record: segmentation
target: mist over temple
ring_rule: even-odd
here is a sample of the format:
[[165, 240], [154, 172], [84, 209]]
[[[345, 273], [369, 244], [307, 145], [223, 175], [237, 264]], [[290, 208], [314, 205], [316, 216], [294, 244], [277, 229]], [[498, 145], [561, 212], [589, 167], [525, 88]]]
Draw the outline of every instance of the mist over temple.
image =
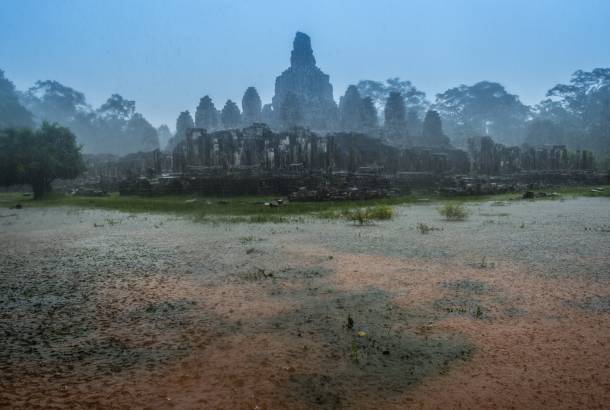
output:
[[[298, 31], [294, 38], [289, 67], [276, 78], [274, 95], [270, 104], [263, 104], [255, 86], [248, 87], [241, 100], [241, 108], [230, 99], [218, 110], [210, 96], [202, 97], [193, 115], [187, 110], [178, 115], [174, 136], [165, 125], [156, 130], [135, 108], [135, 103], [115, 94], [96, 111], [88, 105], [83, 94], [54, 81], [39, 82], [25, 93], [19, 93], [10, 103], [19, 107], [23, 121], [55, 120], [73, 129], [86, 151], [108, 153], [140, 151], [123, 157], [88, 156], [88, 176], [102, 182], [105, 190], [119, 189], [125, 193], [199, 192], [204, 193], [296, 194], [299, 189], [311, 190], [309, 197], [381, 197], [432, 184], [448, 192], [463, 193], [503, 192], [534, 180], [600, 182], [604, 177], [588, 172], [603, 164], [607, 146], [596, 140], [603, 139], [605, 111], [598, 112], [601, 129], [589, 127], [567, 134], [576, 122], [561, 118], [578, 115], [573, 97], [575, 87], [586, 88], [579, 98], [601, 102], [610, 88], [610, 71], [598, 69], [591, 73], [577, 72], [570, 88], [556, 86], [548, 95], [561, 96], [574, 105], [571, 114], [569, 105], [548, 98], [535, 108], [527, 107], [497, 83], [481, 82], [471, 87], [461, 86], [438, 95], [434, 104], [427, 101], [425, 94], [408, 82], [390, 78], [386, 83], [365, 80], [348, 87], [338, 104], [334, 100], [330, 76], [317, 67], [310, 36]], [[146, 174], [150, 181], [135, 178]], [[162, 148], [159, 136], [168, 142]], [[350, 186], [361, 189], [346, 193]], [[581, 114], [590, 116], [590, 108]]]
[[[201, 98], [195, 109], [183, 111], [178, 117], [173, 134], [166, 124], [156, 128], [136, 109], [136, 102], [114, 93], [100, 108], [92, 108], [83, 93], [53, 80], [39, 81], [26, 91], [17, 91], [9, 80], [2, 77], [7, 115], [0, 122], [5, 125], [24, 125], [39, 124], [45, 121], [57, 122], [73, 129], [86, 154], [121, 154], [150, 151], [156, 148], [168, 152], [185, 138], [187, 130], [194, 127], [204, 129], [208, 132], [246, 127], [254, 123], [264, 123], [273, 130], [286, 130], [296, 126], [306, 128], [321, 135], [331, 132], [360, 132], [394, 147], [456, 147], [468, 150], [468, 139], [487, 136], [499, 143], [509, 146], [526, 145], [533, 148], [561, 145], [572, 151], [593, 151], [601, 165], [605, 163], [608, 152], [606, 120], [609, 116], [606, 102], [610, 81], [609, 69], [598, 68], [590, 72], [576, 71], [569, 85], [559, 84], [548, 91], [548, 97], [535, 106], [526, 105], [497, 82], [481, 81], [470, 86], [461, 85], [437, 94], [434, 101], [409, 81], [393, 77], [386, 81], [362, 80], [348, 87], [338, 101], [334, 100], [330, 76], [318, 68], [310, 36], [298, 31], [294, 38], [289, 67], [276, 77], [273, 97], [270, 102], [262, 101], [255, 86], [249, 86], [241, 99], [229, 100], [218, 106], [208, 94]], [[199, 89], [202, 84], [192, 84]]]
[[[83, 94], [55, 81], [40, 81], [26, 92], [16, 92], [9, 80], [3, 80], [11, 99], [6, 101], [19, 115], [5, 119], [25, 125], [45, 121], [55, 121], [72, 129], [86, 152], [109, 154], [132, 153], [126, 156], [89, 155], [87, 176], [93, 181], [103, 181], [104, 190], [120, 189], [124, 193], [168, 192], [235, 193], [296, 195], [299, 189], [311, 190], [310, 196], [381, 197], [432, 184], [448, 192], [465, 193], [502, 192], [534, 180], [599, 182], [604, 176], [589, 173], [608, 164], [607, 121], [610, 110], [605, 102], [610, 91], [610, 69], [597, 69], [590, 73], [577, 71], [569, 86], [558, 85], [548, 92], [550, 97], [535, 107], [527, 107], [499, 84], [485, 81], [469, 86], [462, 85], [437, 95], [434, 104], [428, 101], [425, 93], [408, 81], [393, 78], [383, 82], [364, 80], [349, 86], [337, 104], [334, 99], [331, 78], [317, 66], [311, 39], [307, 34], [298, 31], [294, 38], [289, 67], [275, 78], [275, 92], [270, 103], [264, 104], [254, 86], [248, 86], [241, 100], [241, 108], [230, 99], [218, 109], [209, 95], [202, 97], [192, 115], [189, 110], [181, 112], [177, 120], [174, 135], [165, 124], [156, 130], [136, 109], [136, 103], [114, 93], [98, 110], [91, 108]], [[349, 186], [362, 188], [346, 195]], [[324, 186], [341, 194], [329, 194]], [[137, 179], [145, 174], [151, 180]]]
[[[570, 152], [565, 144], [511, 146], [499, 143], [485, 133], [495, 130], [508, 141], [518, 139], [522, 120], [518, 115], [510, 117], [515, 124], [498, 123], [481, 116], [481, 135], [473, 129], [461, 139], [454, 137], [454, 146], [445, 132], [439, 104], [432, 106], [425, 102], [424, 95], [407, 82], [389, 79], [387, 88], [373, 82], [363, 82], [348, 88], [338, 105], [334, 102], [331, 78], [317, 67], [309, 36], [297, 31], [293, 44], [289, 67], [276, 78], [272, 103], [263, 105], [256, 89], [249, 86], [242, 99], [242, 110], [230, 99], [219, 112], [208, 95], [201, 99], [193, 117], [186, 110], [178, 117], [175, 136], [169, 141], [167, 150], [136, 154], [111, 162], [100, 162], [93, 157], [91, 169], [100, 178], [110, 175], [147, 175], [148, 179], [123, 179], [119, 189], [126, 194], [200, 193], [211, 194], [264, 194], [279, 193], [295, 199], [360, 199], [386, 196], [432, 185], [451, 195], [498, 193], [510, 191], [534, 181], [600, 183], [607, 177], [594, 173], [595, 161], [592, 150], [580, 149]], [[504, 106], [518, 103], [518, 99], [505, 93], [498, 84], [480, 83], [467, 93], [470, 100], [478, 92], [498, 100], [497, 104]], [[454, 105], [458, 89], [439, 96], [439, 100], [451, 99]], [[519, 115], [525, 115], [525, 108], [517, 108]], [[382, 116], [378, 114], [377, 106], [381, 106]]]
[[0, 5], [0, 409], [382, 409], [603, 409], [610, 401], [610, 73], [606, 40], [610, 37], [610, 3], [604, 0], [432, 0], [286, 1], [128, 0], [80, 1], [1, 0]]

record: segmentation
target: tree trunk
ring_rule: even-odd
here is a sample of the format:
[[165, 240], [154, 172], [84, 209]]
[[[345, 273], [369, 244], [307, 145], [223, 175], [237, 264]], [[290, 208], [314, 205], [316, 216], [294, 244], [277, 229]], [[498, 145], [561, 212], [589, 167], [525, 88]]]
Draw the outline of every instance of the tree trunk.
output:
[[50, 182], [46, 178], [42, 177], [42, 178], [36, 180], [31, 183], [34, 195], [35, 200], [41, 199], [50, 193], [51, 193], [52, 189]]

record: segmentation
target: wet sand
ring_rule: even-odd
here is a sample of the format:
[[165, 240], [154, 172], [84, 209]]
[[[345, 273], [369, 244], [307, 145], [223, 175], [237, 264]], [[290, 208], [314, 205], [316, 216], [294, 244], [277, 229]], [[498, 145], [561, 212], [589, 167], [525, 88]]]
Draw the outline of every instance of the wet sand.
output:
[[[610, 200], [602, 198], [581, 198], [557, 201], [469, 204], [470, 216], [466, 222], [443, 222], [433, 205], [402, 206], [394, 220], [361, 227], [342, 221], [308, 220], [282, 224], [202, 224], [166, 215], [130, 215], [116, 212], [59, 208], [0, 211], [0, 229], [0, 408], [293, 408], [606, 408], [610, 400]], [[420, 221], [438, 229], [424, 235], [415, 228]]]

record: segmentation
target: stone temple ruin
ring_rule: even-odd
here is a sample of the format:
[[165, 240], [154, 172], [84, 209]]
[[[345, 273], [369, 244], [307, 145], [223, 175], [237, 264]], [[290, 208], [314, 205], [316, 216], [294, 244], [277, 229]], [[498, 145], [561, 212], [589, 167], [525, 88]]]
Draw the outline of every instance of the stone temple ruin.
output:
[[547, 183], [554, 184], [566, 183], [593, 184], [607, 183], [608, 175], [595, 173], [590, 152], [582, 151], [569, 155], [565, 147], [533, 148], [508, 147], [495, 143], [488, 137], [470, 139], [468, 151], [448, 147], [430, 148], [397, 148], [365, 134], [340, 132], [321, 135], [302, 127], [279, 132], [274, 131], [264, 124], [258, 123], [246, 128], [207, 133], [205, 129], [192, 128], [170, 154], [157, 151], [130, 155], [119, 159], [90, 160], [88, 177], [98, 181], [108, 190], [118, 188], [122, 194], [142, 194], [195, 193], [208, 195], [271, 194], [290, 195], [294, 199], [308, 199], [312, 200], [372, 198], [407, 192], [415, 188], [434, 188], [449, 195], [490, 193], [521, 189], [533, 184]]
[[196, 193], [212, 195], [269, 194], [289, 195], [294, 199], [310, 199], [315, 200], [377, 197], [406, 192], [414, 188], [431, 188], [449, 195], [493, 193], [524, 188], [533, 184], [556, 183], [608, 183], [608, 175], [594, 173], [593, 153], [586, 151], [568, 152], [564, 146], [542, 147], [509, 147], [495, 143], [489, 136], [469, 138], [467, 151], [451, 147], [447, 142], [436, 146], [416, 147], [384, 140], [377, 134], [337, 131], [338, 111], [329, 77], [317, 67], [310, 40], [306, 34], [296, 33], [289, 67], [277, 77], [272, 105], [262, 117], [267, 124], [258, 122], [243, 128], [210, 131], [203, 128], [190, 128], [173, 144], [171, 152], [157, 151], [133, 154], [120, 158], [106, 156], [88, 157], [87, 185], [95, 185], [102, 190], [119, 190], [124, 194]]
[[333, 128], [337, 121], [338, 115], [338, 109], [333, 96], [333, 88], [328, 75], [324, 73], [317, 67], [309, 36], [298, 31], [295, 37], [291, 54], [290, 67], [275, 79], [275, 93], [272, 102], [275, 123], [284, 126], [302, 125], [314, 130], [328, 130]]

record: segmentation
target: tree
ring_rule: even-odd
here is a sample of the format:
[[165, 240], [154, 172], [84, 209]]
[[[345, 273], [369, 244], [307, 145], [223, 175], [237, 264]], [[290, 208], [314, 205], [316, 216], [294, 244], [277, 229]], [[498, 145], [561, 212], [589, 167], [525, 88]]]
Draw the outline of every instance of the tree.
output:
[[241, 119], [241, 115], [238, 106], [234, 102], [229, 99], [225, 104], [222, 111], [221, 116], [221, 120], [224, 128], [228, 129], [240, 127], [239, 126]]
[[361, 131], [363, 128], [363, 102], [356, 86], [350, 85], [347, 89], [345, 95], [341, 97], [339, 106], [340, 124], [341, 129], [345, 131]]
[[568, 112], [566, 104], [559, 100], [553, 100], [548, 98], [543, 100], [538, 104], [532, 108], [532, 113], [535, 118], [538, 118], [552, 121], [556, 123], [564, 123], [569, 122], [575, 118], [570, 118], [571, 114]]
[[520, 101], [518, 96], [508, 93], [502, 85], [494, 82], [483, 81], [470, 86], [463, 85], [448, 90], [443, 93], [437, 95], [434, 107], [440, 114], [451, 137], [459, 142], [463, 142], [468, 138], [473, 136], [490, 135], [497, 141], [505, 144], [516, 145], [522, 143], [525, 135], [525, 123], [530, 115], [530, 109]]
[[541, 118], [537, 118], [528, 123], [525, 143], [532, 146], [551, 145], [560, 145], [565, 144], [564, 129], [558, 124], [548, 119]]
[[37, 81], [23, 96], [23, 101], [31, 112], [41, 121], [55, 122], [67, 126], [74, 122], [80, 113], [88, 113], [92, 111], [90, 106], [87, 103], [84, 94], [56, 81], [46, 80], [48, 81]]
[[429, 146], [445, 146], [449, 145], [449, 140], [444, 134], [442, 127], [442, 123], [441, 118], [437, 111], [433, 110], [429, 110], [426, 114], [423, 125], [422, 133], [422, 137], [424, 145]]
[[145, 152], [159, 149], [159, 139], [157, 131], [140, 113], [135, 113], [129, 120], [126, 127], [126, 144], [131, 148], [130, 151], [134, 152], [143, 151]]
[[199, 128], [203, 128], [209, 131], [217, 130], [218, 124], [218, 120], [217, 111], [213, 102], [211, 98], [207, 95], [200, 99], [200, 101], [195, 114], [195, 126]]
[[129, 121], [135, 113], [135, 101], [126, 99], [118, 94], [113, 94], [96, 110], [93, 122], [96, 136], [94, 141], [87, 140], [92, 142], [96, 152], [106, 152], [123, 154], [137, 150], [136, 146], [131, 143], [131, 138], [127, 134]]
[[87, 102], [83, 93], [56, 81], [48, 80], [44, 81], [38, 81], [21, 96], [24, 104], [35, 116], [37, 123], [42, 121], [55, 122], [70, 129], [77, 137], [79, 143], [83, 144], [84, 149], [94, 152], [99, 151], [111, 152], [111, 148], [116, 146], [114, 139], [117, 133], [118, 126], [112, 127], [107, 124], [105, 119], [100, 118]]
[[390, 139], [398, 140], [407, 137], [406, 114], [405, 104], [401, 94], [398, 92], [391, 92], [386, 102], [384, 113], [384, 117], [385, 121], [384, 125], [387, 134]]
[[19, 101], [17, 92], [14, 85], [11, 81], [4, 77], [4, 72], [0, 69], [0, 128], [9, 127], [30, 127], [34, 125], [32, 115]]
[[386, 80], [388, 92], [392, 92], [393, 91], [398, 92], [402, 95], [406, 108], [415, 110], [418, 112], [423, 112], [427, 108], [429, 104], [426, 100], [426, 96], [425, 92], [419, 90], [409, 81], [405, 80], [401, 80], [397, 77]]
[[136, 108], [135, 101], [126, 99], [118, 94], [113, 94], [98, 110], [93, 110], [87, 102], [84, 94], [56, 81], [37, 81], [22, 97], [24, 104], [33, 112], [36, 119], [40, 121], [56, 122], [61, 125], [67, 127], [77, 136], [78, 140], [88, 152], [97, 152], [123, 154], [130, 152], [147, 151], [157, 146], [157, 137], [153, 133], [147, 120], [140, 114], [135, 113]]
[[247, 126], [253, 123], [261, 121], [261, 113], [262, 105], [260, 97], [255, 87], [248, 87], [243, 96], [242, 101], [243, 123]]
[[547, 96], [560, 100], [555, 103], [563, 108], [563, 113], [550, 103], [546, 103], [547, 109], [550, 104], [554, 109], [554, 114], [564, 115], [559, 122], [565, 129], [564, 131], [575, 137], [585, 147], [601, 153], [610, 153], [610, 68], [596, 68], [590, 72], [579, 70], [573, 74], [569, 84], [559, 84], [548, 91]]
[[362, 118], [363, 126], [365, 131], [370, 132], [374, 131], [378, 126], [378, 115], [377, 110], [371, 97], [366, 97], [362, 99]]
[[293, 127], [300, 125], [302, 123], [303, 119], [302, 109], [299, 101], [297, 96], [293, 92], [289, 92], [285, 95], [279, 110], [279, 119], [282, 126], [287, 129]]
[[[25, 107], [32, 112], [37, 123], [42, 121], [55, 122], [70, 129], [77, 137], [78, 142], [83, 145], [83, 151], [94, 153], [103, 153], [124, 154], [137, 151], [147, 150], [156, 145], [156, 139], [153, 135], [148, 122], [141, 114], [136, 114], [136, 101], [124, 99], [120, 94], [114, 94], [96, 110], [89, 105], [83, 93], [56, 81], [47, 80], [37, 82], [20, 97]], [[139, 137], [134, 138], [134, 132], [139, 133]]]
[[362, 80], [358, 82], [357, 87], [362, 97], [370, 97], [377, 108], [381, 109], [386, 106], [386, 102], [391, 92], [397, 92], [401, 94], [405, 102], [406, 109], [416, 111], [419, 115], [423, 115], [429, 104], [426, 98], [426, 94], [415, 87], [411, 82], [396, 77], [390, 78], [383, 82], [368, 80]]
[[98, 114], [103, 117], [115, 119], [125, 121], [129, 120], [135, 112], [135, 101], [129, 100], [124, 99], [121, 95], [117, 94], [113, 94], [98, 110]]
[[32, 185], [35, 199], [39, 199], [51, 192], [51, 182], [57, 178], [74, 179], [86, 169], [81, 156], [80, 148], [76, 143], [76, 137], [69, 129], [58, 125], [44, 122], [40, 129], [34, 130], [27, 128], [20, 129], [12, 128], [5, 129], [0, 131], [0, 185], [5, 186], [24, 183]]

